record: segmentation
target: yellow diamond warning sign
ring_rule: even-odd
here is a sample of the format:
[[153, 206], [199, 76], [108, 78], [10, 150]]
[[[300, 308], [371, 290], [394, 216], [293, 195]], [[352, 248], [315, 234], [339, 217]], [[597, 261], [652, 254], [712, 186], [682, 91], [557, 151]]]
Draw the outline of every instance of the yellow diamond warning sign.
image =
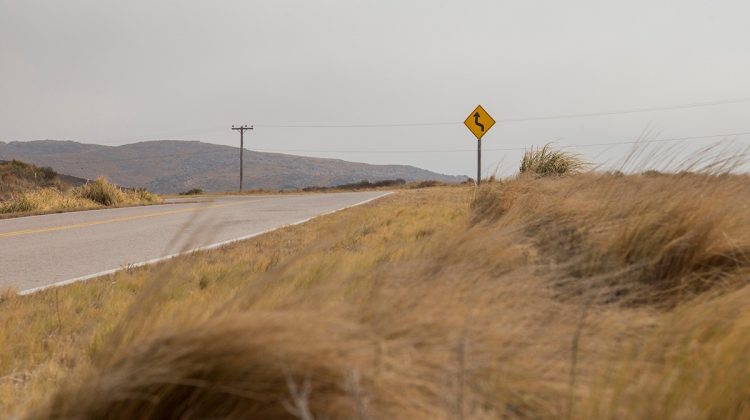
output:
[[467, 127], [476, 137], [479, 141], [484, 136], [495, 123], [495, 120], [485, 111], [480, 104], [469, 116], [464, 122]]

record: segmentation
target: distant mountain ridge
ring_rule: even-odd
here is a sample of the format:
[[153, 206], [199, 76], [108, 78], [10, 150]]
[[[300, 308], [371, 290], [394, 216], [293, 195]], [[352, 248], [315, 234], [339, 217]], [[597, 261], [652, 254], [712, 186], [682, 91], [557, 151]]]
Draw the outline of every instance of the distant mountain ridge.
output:
[[[72, 141], [42, 140], [38, 141], [0, 143], [0, 160], [18, 159], [38, 165], [51, 167], [59, 172], [79, 177], [91, 179], [104, 175], [119, 185], [132, 187], [141, 186], [158, 193], [174, 193], [200, 187], [206, 191], [230, 191], [238, 189], [238, 148], [195, 141], [181, 141], [167, 140], [140, 142], [121, 146], [109, 146], [80, 143]], [[293, 189], [317, 186], [327, 187], [366, 180], [371, 182], [392, 179], [403, 179], [407, 181], [433, 180], [452, 183], [465, 181], [467, 177], [441, 174], [406, 165], [376, 165], [339, 160], [260, 152], [246, 150], [243, 155], [245, 176], [243, 189]]]

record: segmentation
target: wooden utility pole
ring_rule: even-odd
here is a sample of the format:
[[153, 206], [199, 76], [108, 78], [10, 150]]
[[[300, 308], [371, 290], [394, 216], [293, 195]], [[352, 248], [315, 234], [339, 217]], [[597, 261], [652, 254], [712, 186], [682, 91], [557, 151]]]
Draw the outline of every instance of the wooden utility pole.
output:
[[244, 143], [244, 132], [247, 130], [253, 130], [253, 126], [247, 126], [247, 125], [235, 127], [233, 124], [231, 129], [241, 132], [240, 133], [240, 178], [239, 191], [241, 192], [243, 188], [243, 165]]

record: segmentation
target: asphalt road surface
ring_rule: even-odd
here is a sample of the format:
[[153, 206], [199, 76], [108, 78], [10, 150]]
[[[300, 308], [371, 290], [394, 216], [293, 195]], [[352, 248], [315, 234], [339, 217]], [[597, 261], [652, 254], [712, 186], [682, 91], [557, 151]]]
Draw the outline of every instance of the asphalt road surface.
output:
[[304, 221], [313, 217], [362, 203], [383, 196], [384, 192], [357, 192], [350, 193], [261, 196], [228, 196], [151, 206], [87, 211], [0, 220], [0, 291], [10, 286], [21, 292], [29, 292], [55, 284], [77, 281], [115, 271], [129, 265], [151, 262], [191, 250], [216, 246], [230, 241], [248, 237], [279, 227]]

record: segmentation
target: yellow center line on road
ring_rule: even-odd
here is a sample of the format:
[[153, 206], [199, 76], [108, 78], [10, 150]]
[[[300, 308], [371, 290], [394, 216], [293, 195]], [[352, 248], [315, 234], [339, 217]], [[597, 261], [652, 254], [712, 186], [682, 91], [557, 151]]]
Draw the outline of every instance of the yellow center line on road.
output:
[[82, 228], [106, 224], [124, 222], [155, 217], [171, 215], [183, 213], [196, 212], [209, 209], [221, 208], [243, 204], [242, 202], [239, 203], [233, 203], [212, 205], [203, 207], [193, 207], [186, 209], [173, 210], [140, 215], [124, 217], [95, 221], [66, 225], [14, 231], [0, 233], [0, 238], [5, 238], [26, 235], [52, 232], [73, 229]]

